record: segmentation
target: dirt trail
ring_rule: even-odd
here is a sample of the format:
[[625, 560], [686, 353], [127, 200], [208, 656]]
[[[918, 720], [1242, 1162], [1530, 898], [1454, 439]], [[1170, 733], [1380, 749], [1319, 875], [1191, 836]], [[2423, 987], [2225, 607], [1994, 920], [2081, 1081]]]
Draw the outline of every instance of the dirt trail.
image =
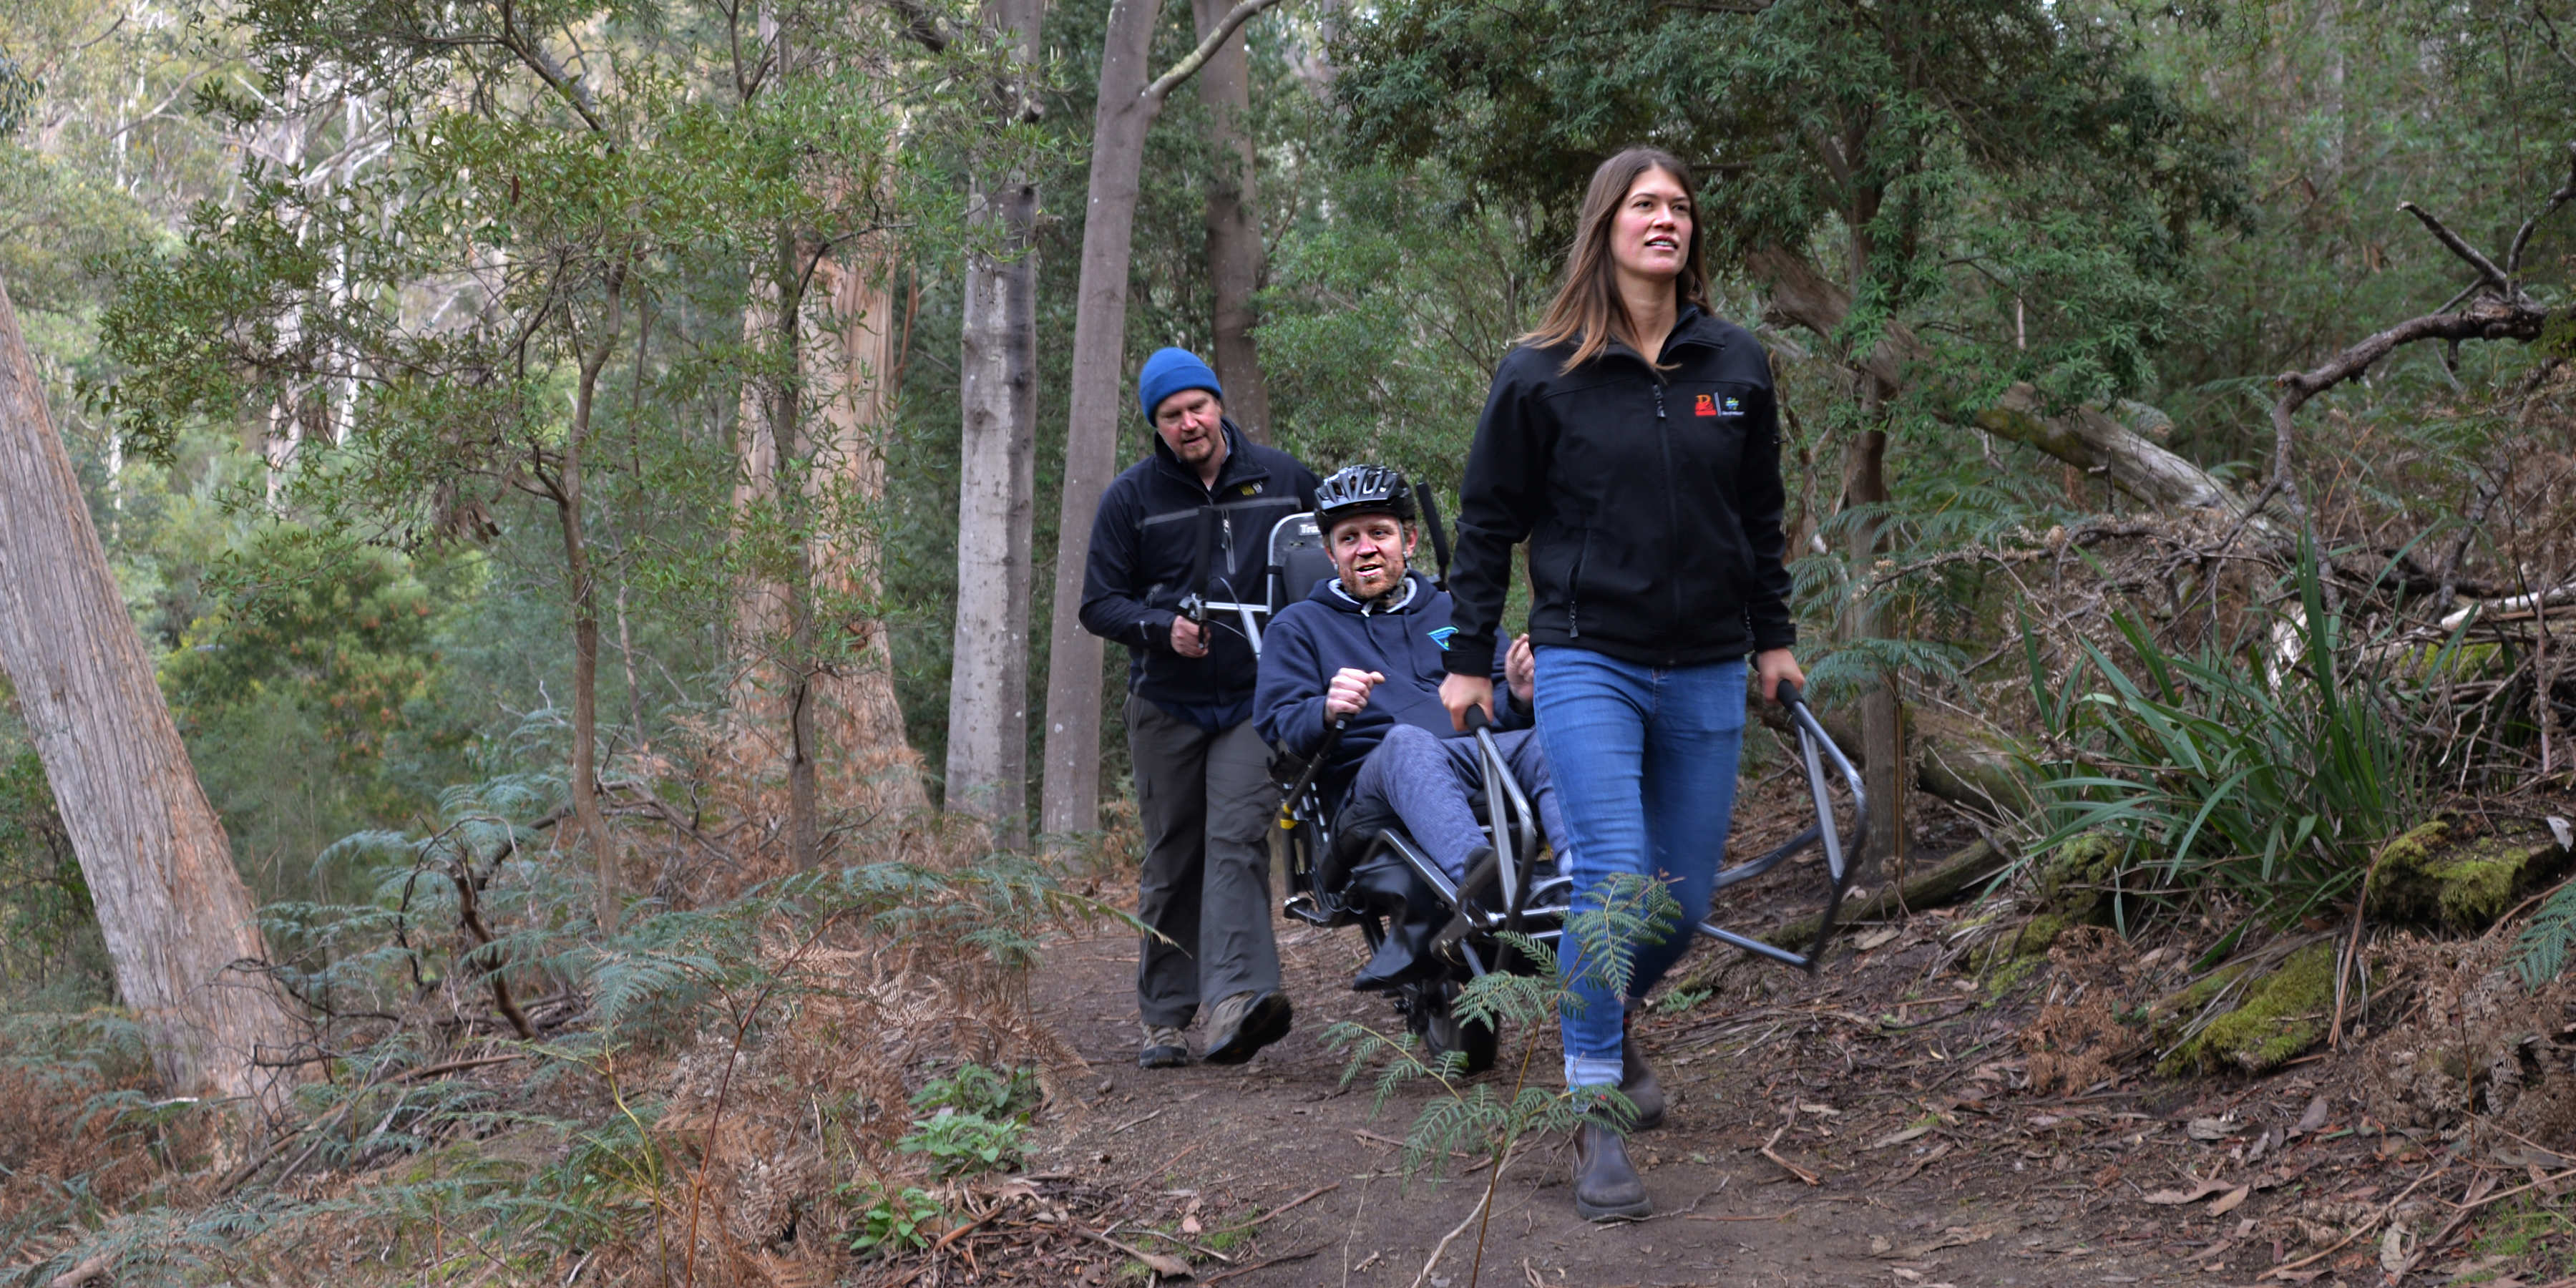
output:
[[[1051, 943], [1034, 985], [1033, 1005], [1091, 1066], [1061, 1078], [1029, 1169], [1052, 1224], [1034, 1246], [995, 1234], [978, 1261], [936, 1283], [1140, 1283], [1146, 1267], [1108, 1246], [1189, 1257], [1200, 1283], [1465, 1288], [1469, 1285], [1875, 1285], [1883, 1288], [2158, 1283], [2381, 1283], [2374, 1239], [2337, 1240], [2430, 1173], [2441, 1141], [2388, 1135], [2362, 1114], [2349, 1071], [2315, 1056], [2268, 1077], [2166, 1080], [2144, 1075], [2140, 1049], [2108, 1050], [2109, 1063], [2030, 1058], [2029, 1034], [2081, 1031], [2085, 1016], [2117, 1032], [2100, 999], [2075, 1007], [2086, 966], [2040, 962], [1980, 973], [1964, 947], [1969, 913], [1934, 910], [1846, 935], [1816, 978], [1739, 958], [1696, 1004], [1641, 1016], [1638, 1030], [1672, 1100], [1667, 1126], [1631, 1141], [1659, 1215], [1639, 1224], [1589, 1225], [1573, 1215], [1564, 1137], [1525, 1141], [1496, 1188], [1478, 1272], [1476, 1211], [1489, 1177], [1461, 1158], [1445, 1182], [1401, 1176], [1402, 1141], [1433, 1091], [1411, 1083], [1375, 1114], [1368, 1080], [1343, 1086], [1344, 1061], [1322, 1038], [1336, 1019], [1395, 1029], [1391, 1003], [1347, 989], [1364, 951], [1357, 931], [1281, 926], [1280, 950], [1297, 1029], [1242, 1068], [1136, 1069], [1132, 938], [1103, 934]], [[1731, 893], [1722, 920], [1755, 931], [1813, 911], [1821, 878], [1795, 864]], [[1738, 845], [1759, 848], [1801, 821], [1781, 782], [1749, 790]], [[1520, 1070], [1524, 1033], [1508, 1028], [1489, 1085], [1508, 1095]], [[1553, 1030], [1539, 1034], [1526, 1075], [1535, 1086], [1559, 1083]], [[1916, 837], [1925, 858], [1965, 838]], [[1228, 1230], [1293, 1203], [1244, 1237]], [[2136, 960], [2136, 946], [2107, 945], [2104, 959]]]
[[[1660, 1215], [1643, 1223], [1592, 1226], [1572, 1214], [1563, 1137], [1528, 1143], [1497, 1187], [1479, 1282], [1512, 1285], [1963, 1284], [2002, 1285], [2204, 1280], [2207, 1270], [2165, 1256], [2148, 1208], [2108, 1203], [2090, 1165], [2047, 1171], [2060, 1148], [1999, 1162], [1943, 1142], [1947, 1127], [1871, 1151], [1867, 1146], [1922, 1116], [1910, 1073], [1864, 1063], [1848, 1043], [1847, 963], [1818, 983], [1771, 969], [1779, 994], [1750, 1011], [1714, 1006], [1642, 1021], [1648, 1046], [1675, 1101], [1668, 1126], [1632, 1142]], [[1481, 1173], [1407, 1185], [1397, 1170], [1401, 1139], [1426, 1097], [1409, 1090], [1373, 1117], [1367, 1085], [1341, 1086], [1342, 1059], [1320, 1037], [1334, 1019], [1394, 1024], [1389, 1003], [1346, 990], [1360, 957], [1356, 932], [1297, 930], [1282, 937], [1288, 985], [1299, 1006], [1298, 1030], [1244, 1067], [1143, 1071], [1133, 1067], [1132, 941], [1122, 936], [1057, 943], [1040, 978], [1042, 1011], [1094, 1066], [1088, 1101], [1040, 1165], [1140, 1195], [1137, 1220], [1167, 1225], [1196, 1199], [1211, 1231], [1329, 1186], [1320, 1196], [1270, 1222], [1225, 1265], [1203, 1259], [1201, 1279], [1291, 1256], [1221, 1280], [1234, 1285], [1415, 1284], [1432, 1249], [1478, 1207], [1487, 1180]], [[1478, 1232], [1471, 1226], [1454, 1239], [1425, 1284], [1467, 1286]], [[1819, 1175], [1811, 1188], [1759, 1153], [1793, 1102], [1804, 1107], [1775, 1151]], [[1968, 1072], [1977, 1057], [2010, 1052], [2009, 1021], [1996, 1015], [1983, 1050], [1927, 1063]], [[1541, 1034], [1529, 1076], [1555, 1083], [1554, 1034]], [[1523, 1036], [1509, 1030], [1494, 1079], [1510, 1087]]]

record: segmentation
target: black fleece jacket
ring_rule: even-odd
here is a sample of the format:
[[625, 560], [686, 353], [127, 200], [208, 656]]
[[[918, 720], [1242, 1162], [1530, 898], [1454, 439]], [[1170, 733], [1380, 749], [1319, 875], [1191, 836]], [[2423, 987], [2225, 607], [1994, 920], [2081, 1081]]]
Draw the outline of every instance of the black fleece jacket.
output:
[[1177, 716], [1213, 728], [1225, 728], [1245, 718], [1256, 682], [1256, 660], [1248, 642], [1230, 619], [1209, 622], [1209, 654], [1189, 659], [1171, 651], [1170, 632], [1197, 548], [1196, 515], [1212, 508], [1223, 522], [1209, 578], [1215, 600], [1259, 601], [1265, 594], [1269, 533], [1278, 519], [1313, 508], [1317, 477], [1288, 453], [1249, 443], [1229, 419], [1223, 428], [1229, 453], [1213, 486], [1205, 486], [1155, 434], [1150, 455], [1119, 475], [1104, 492], [1095, 515], [1079, 619], [1088, 631], [1130, 647], [1130, 690]]
[[1574, 646], [1654, 667], [1709, 664], [1795, 643], [1784, 551], [1777, 405], [1767, 356], [1747, 331], [1686, 305], [1663, 348], [1660, 374], [1632, 349], [1617, 343], [1571, 371], [1560, 370], [1573, 348], [1515, 348], [1498, 367], [1466, 467], [1450, 585], [1459, 632], [1442, 660], [1450, 674], [1490, 674], [1515, 546], [1526, 539], [1532, 599], [1528, 631], [1537, 644]]

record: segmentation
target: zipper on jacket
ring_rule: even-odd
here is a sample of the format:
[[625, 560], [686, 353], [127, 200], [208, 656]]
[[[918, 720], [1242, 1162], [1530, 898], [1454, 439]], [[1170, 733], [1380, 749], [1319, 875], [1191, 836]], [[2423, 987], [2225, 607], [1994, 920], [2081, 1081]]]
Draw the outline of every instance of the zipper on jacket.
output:
[[[1666, 415], [1663, 384], [1659, 378], [1655, 390], [1659, 450], [1662, 458], [1667, 510], [1666, 539], [1674, 542], [1679, 539], [1678, 496], [1670, 434], [1670, 425]], [[1668, 629], [1678, 632], [1681, 624], [1680, 578], [1667, 576], [1666, 580], [1672, 607]]]
[[1578, 549], [1578, 557], [1569, 579], [1568, 589], [1569, 609], [1569, 638], [1580, 638], [1579, 619], [1579, 592], [1580, 576], [1587, 560], [1591, 529], [1588, 523], [1583, 529], [1582, 541]]

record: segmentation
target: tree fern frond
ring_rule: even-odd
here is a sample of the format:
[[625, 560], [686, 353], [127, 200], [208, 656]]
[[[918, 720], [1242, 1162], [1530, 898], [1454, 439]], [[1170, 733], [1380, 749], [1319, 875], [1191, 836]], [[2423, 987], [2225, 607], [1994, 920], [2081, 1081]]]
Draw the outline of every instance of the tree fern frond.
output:
[[2536, 911], [2519, 936], [2512, 963], [2527, 988], [2536, 991], [2566, 971], [2571, 957], [2576, 955], [2576, 882], [2565, 883]]

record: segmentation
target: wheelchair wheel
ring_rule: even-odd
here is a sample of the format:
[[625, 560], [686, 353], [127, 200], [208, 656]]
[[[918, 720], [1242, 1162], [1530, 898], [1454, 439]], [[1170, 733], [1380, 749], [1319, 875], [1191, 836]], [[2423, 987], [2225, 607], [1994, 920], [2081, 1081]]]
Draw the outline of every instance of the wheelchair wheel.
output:
[[1460, 981], [1446, 979], [1409, 986], [1403, 991], [1410, 1027], [1434, 1058], [1456, 1051], [1464, 1056], [1466, 1074], [1479, 1074], [1493, 1067], [1498, 1050], [1498, 1034], [1491, 1027], [1459, 1018], [1452, 1009], [1461, 989]]

